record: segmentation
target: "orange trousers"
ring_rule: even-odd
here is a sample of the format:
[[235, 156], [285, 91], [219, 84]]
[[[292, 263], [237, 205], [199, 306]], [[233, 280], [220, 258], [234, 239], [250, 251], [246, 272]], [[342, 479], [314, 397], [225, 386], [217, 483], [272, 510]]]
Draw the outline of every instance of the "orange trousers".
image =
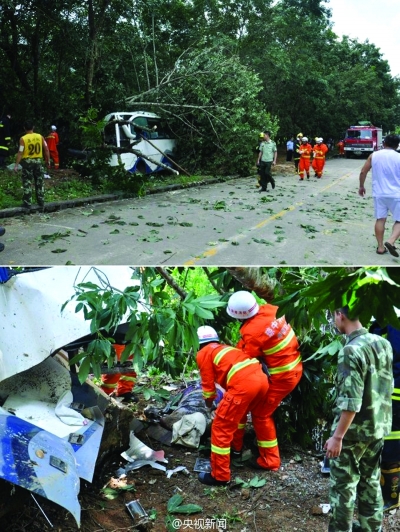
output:
[[318, 178], [321, 178], [322, 176], [323, 171], [325, 163], [325, 158], [315, 157], [312, 162], [312, 167], [314, 170]]
[[[268, 435], [267, 426], [267, 408], [266, 399], [269, 386], [267, 376], [260, 371], [254, 371], [254, 365], [241, 370], [230, 379], [228, 388], [219, 404], [212, 424], [211, 443], [211, 468], [212, 476], [218, 480], [225, 481], [230, 481], [230, 448], [241, 419], [247, 417], [247, 413], [251, 411], [253, 424], [258, 440], [265, 441]], [[266, 449], [260, 446], [259, 450], [261, 459], [266, 453]], [[261, 462], [266, 468], [266, 460]]]
[[50, 158], [53, 160], [54, 166], [55, 169], [59, 169], [59, 157], [58, 150], [56, 149], [54, 150], [50, 150]]
[[[264, 413], [267, 417], [265, 423], [265, 427], [263, 431], [266, 443], [264, 443], [265, 447], [262, 457], [258, 458], [258, 463], [263, 467], [274, 470], [278, 469], [281, 463], [275, 424], [273, 414], [280, 404], [283, 399], [292, 392], [299, 382], [302, 375], [302, 363], [300, 362], [292, 371], [276, 374], [269, 377], [269, 388], [265, 400], [266, 403]], [[238, 451], [242, 449], [246, 420], [246, 415], [240, 421], [232, 443], [232, 448]]]
[[[136, 376], [137, 376], [135, 372], [129, 372], [131, 373], [123, 374], [118, 373], [107, 375], [109, 374], [101, 374], [101, 388], [107, 395], [111, 395], [113, 393], [117, 396], [132, 392]], [[113, 344], [113, 347], [116, 353], [117, 360], [120, 360], [122, 353], [125, 348], [125, 345], [117, 344]], [[128, 360], [133, 360], [133, 355], [128, 358]]]
[[309, 176], [310, 162], [310, 158], [308, 157], [303, 157], [303, 155], [300, 159], [298, 169], [300, 179], [304, 179], [304, 171], [306, 172], [307, 176]]

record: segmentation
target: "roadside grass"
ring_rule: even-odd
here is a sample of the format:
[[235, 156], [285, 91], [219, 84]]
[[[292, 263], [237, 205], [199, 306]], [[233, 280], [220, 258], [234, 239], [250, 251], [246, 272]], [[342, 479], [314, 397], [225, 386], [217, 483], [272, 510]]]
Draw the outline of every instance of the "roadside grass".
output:
[[[51, 178], [44, 180], [46, 203], [81, 198], [109, 193], [120, 193], [126, 196], [143, 196], [147, 192], [160, 187], [176, 184], [185, 185], [213, 178], [214, 176], [203, 176], [195, 175], [191, 176], [181, 175], [177, 176], [166, 172], [147, 176], [136, 175], [127, 173], [127, 181], [131, 181], [127, 191], [119, 182], [114, 184], [106, 179], [93, 183], [92, 178], [82, 176], [73, 169], [61, 169], [57, 171], [45, 171]], [[0, 209], [16, 207], [21, 206], [23, 193], [22, 189], [21, 174], [6, 169], [0, 171]], [[137, 183], [136, 192], [132, 190], [131, 184], [134, 179]]]

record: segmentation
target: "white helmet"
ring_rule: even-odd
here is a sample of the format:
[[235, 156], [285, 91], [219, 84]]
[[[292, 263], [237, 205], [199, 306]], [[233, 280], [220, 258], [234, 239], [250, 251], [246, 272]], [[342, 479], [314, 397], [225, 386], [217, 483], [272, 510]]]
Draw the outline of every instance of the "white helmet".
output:
[[218, 342], [219, 338], [217, 333], [212, 327], [208, 326], [202, 326], [197, 329], [197, 333], [199, 341], [199, 344], [201, 344], [214, 341]]
[[252, 317], [257, 314], [259, 310], [259, 306], [254, 296], [250, 292], [244, 291], [238, 291], [231, 296], [228, 301], [227, 314], [232, 317], [236, 318], [240, 320], [244, 320]]
[[317, 143], [322, 143], [323, 142], [323, 138], [321, 137], [317, 137], [316, 140]]
[[303, 142], [308, 142], [308, 137], [302, 137], [301, 140]]

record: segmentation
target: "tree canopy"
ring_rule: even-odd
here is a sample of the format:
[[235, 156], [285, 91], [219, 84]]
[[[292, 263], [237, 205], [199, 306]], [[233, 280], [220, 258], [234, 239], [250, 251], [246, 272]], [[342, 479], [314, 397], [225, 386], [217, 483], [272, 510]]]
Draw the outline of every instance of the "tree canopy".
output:
[[259, 130], [270, 128], [276, 138], [284, 139], [301, 130], [311, 136], [340, 137], [348, 125], [363, 119], [382, 126], [385, 131], [394, 130], [399, 124], [399, 80], [391, 76], [389, 66], [375, 45], [336, 35], [330, 19], [329, 3], [324, 1], [270, 0], [245, 0], [233, 3], [210, 0], [127, 1], [123, 0], [55, 0], [51, 2], [6, 0], [0, 8], [0, 57], [3, 68], [2, 85], [0, 91], [4, 112], [11, 111], [14, 119], [14, 134], [19, 135], [24, 118], [34, 118], [38, 131], [56, 122], [64, 142], [77, 146], [82, 141], [77, 121], [91, 108], [96, 108], [100, 117], [110, 112], [144, 108], [168, 118], [173, 129], [182, 142], [181, 162], [191, 161], [193, 170], [215, 168], [222, 172], [247, 171], [253, 161], [251, 150]]

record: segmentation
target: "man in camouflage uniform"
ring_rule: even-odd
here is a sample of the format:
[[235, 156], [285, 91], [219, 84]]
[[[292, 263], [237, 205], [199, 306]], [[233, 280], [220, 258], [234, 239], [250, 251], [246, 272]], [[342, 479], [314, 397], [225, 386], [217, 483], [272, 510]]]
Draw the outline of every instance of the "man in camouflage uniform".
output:
[[22, 207], [30, 209], [32, 204], [32, 186], [35, 186], [36, 199], [39, 206], [44, 207], [44, 172], [42, 164], [44, 157], [48, 166], [50, 163], [50, 157], [48, 148], [45, 140], [42, 135], [33, 132], [34, 126], [32, 122], [28, 121], [25, 124], [25, 135], [20, 138], [19, 149], [16, 160], [14, 171], [18, 171], [18, 166], [21, 161], [22, 169], [23, 199]]
[[336, 388], [337, 392], [335, 418], [332, 428], [332, 434], [325, 444], [326, 454], [330, 461], [330, 500], [332, 516], [329, 526], [329, 532], [349, 532], [358, 528], [352, 524], [356, 496], [358, 498], [359, 531], [367, 532], [378, 532], [382, 531], [383, 505], [380, 483], [380, 460], [385, 436], [391, 432], [392, 417], [391, 396], [393, 385], [392, 363], [393, 353], [390, 343], [380, 336], [368, 333], [357, 318], [350, 319], [348, 315], [348, 307], [334, 311], [335, 326], [340, 332], [346, 334], [346, 342], [338, 357]]

